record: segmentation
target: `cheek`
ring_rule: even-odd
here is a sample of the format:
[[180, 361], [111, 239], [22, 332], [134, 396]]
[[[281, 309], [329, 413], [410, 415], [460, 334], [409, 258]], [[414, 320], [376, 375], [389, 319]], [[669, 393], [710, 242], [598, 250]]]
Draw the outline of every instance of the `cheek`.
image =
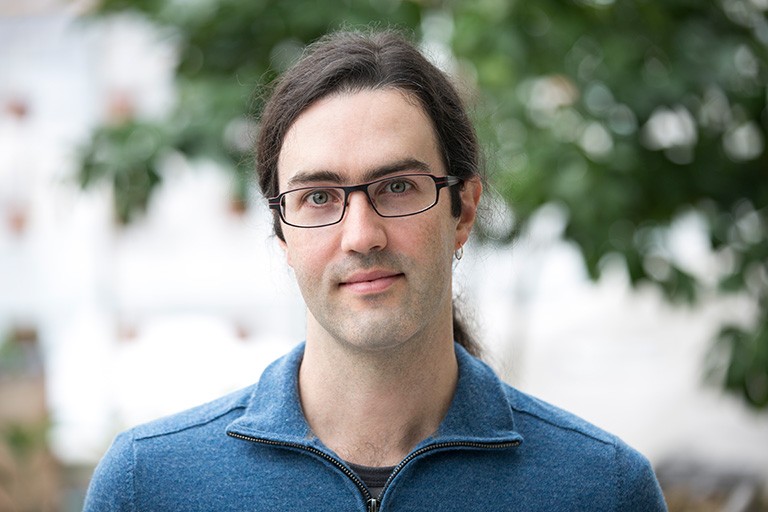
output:
[[285, 240], [280, 243], [285, 253], [287, 264], [297, 273], [321, 272], [316, 266], [322, 262], [327, 262], [330, 257], [327, 253], [329, 244], [327, 240], [320, 240], [313, 236], [310, 230], [305, 230], [309, 233], [297, 233], [293, 230], [284, 230]]
[[439, 246], [439, 250], [444, 252], [452, 258], [457, 240], [457, 228], [458, 220], [451, 215], [449, 211], [444, 211], [440, 219], [426, 235], [431, 241], [434, 246]]
[[411, 220], [412, 225], [403, 230], [400, 236], [395, 235], [390, 238], [393, 247], [398, 247], [406, 253], [410, 253], [415, 260], [420, 260], [425, 264], [430, 266], [431, 272], [438, 269], [434, 266], [451, 265], [455, 242], [454, 229], [450, 221], [443, 221], [420, 224], [416, 224]]

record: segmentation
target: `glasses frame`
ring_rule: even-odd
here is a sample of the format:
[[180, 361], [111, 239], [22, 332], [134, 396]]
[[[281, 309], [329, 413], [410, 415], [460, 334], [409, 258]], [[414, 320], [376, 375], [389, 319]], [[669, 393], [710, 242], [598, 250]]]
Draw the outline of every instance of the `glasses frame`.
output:
[[[396, 218], [412, 216], [422, 213], [432, 208], [439, 202], [441, 189], [451, 187], [463, 183], [464, 179], [454, 176], [435, 176], [430, 174], [412, 173], [385, 177], [362, 184], [347, 186], [332, 185], [328, 186], [312, 186], [296, 188], [279, 194], [268, 199], [268, 207], [277, 211], [281, 221], [287, 225], [304, 229], [310, 229], [330, 226], [340, 223], [344, 218], [348, 204], [349, 195], [354, 192], [360, 191], [364, 193], [373, 211], [382, 218]], [[380, 182], [400, 178], [415, 177], [413, 176], [428, 177], [433, 180], [436, 192], [434, 202], [428, 206], [415, 212], [399, 215], [385, 215], [378, 211], [369, 193], [369, 187]], [[284, 197], [290, 193], [312, 189], [333, 189], [342, 190], [344, 194], [342, 210], [338, 220], [333, 222], [314, 226], [305, 226], [293, 224], [287, 221], [284, 214]]]

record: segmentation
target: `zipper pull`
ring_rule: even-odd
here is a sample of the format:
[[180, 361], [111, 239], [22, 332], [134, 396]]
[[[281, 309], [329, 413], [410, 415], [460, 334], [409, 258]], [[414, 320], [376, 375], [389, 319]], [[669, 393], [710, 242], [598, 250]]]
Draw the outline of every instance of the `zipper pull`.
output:
[[377, 499], [376, 498], [372, 498], [367, 502], [368, 508], [368, 512], [378, 512], [379, 508], [379, 503]]

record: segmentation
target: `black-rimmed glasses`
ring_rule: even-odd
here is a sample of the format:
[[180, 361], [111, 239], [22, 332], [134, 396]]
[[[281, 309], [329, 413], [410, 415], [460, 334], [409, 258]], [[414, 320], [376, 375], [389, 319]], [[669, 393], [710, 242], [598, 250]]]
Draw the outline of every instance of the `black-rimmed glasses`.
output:
[[411, 216], [425, 211], [438, 204], [440, 188], [455, 186], [463, 181], [459, 178], [452, 176], [434, 176], [427, 174], [407, 174], [383, 178], [367, 183], [350, 186], [320, 186], [304, 187], [288, 191], [268, 199], [269, 207], [277, 210], [283, 222], [294, 227], [307, 228], [323, 227], [338, 223], [343, 219], [350, 194], [357, 191], [363, 192], [374, 210], [381, 217], [389, 218]]

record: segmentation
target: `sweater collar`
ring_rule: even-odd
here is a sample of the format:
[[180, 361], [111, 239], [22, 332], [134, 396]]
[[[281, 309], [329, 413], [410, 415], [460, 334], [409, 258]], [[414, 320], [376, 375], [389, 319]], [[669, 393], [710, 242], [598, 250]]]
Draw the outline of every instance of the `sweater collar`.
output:
[[[490, 367], [472, 356], [461, 345], [455, 344], [459, 373], [456, 391], [449, 410], [434, 435], [424, 440], [418, 447], [436, 443], [453, 442], [476, 443], [495, 443], [522, 440], [521, 436], [516, 432], [513, 415], [503, 384]], [[228, 425], [227, 432], [271, 442], [294, 444], [324, 449], [323, 445], [312, 432], [301, 409], [298, 387], [298, 374], [304, 351], [304, 342], [270, 365], [264, 372], [253, 392], [243, 415]]]

